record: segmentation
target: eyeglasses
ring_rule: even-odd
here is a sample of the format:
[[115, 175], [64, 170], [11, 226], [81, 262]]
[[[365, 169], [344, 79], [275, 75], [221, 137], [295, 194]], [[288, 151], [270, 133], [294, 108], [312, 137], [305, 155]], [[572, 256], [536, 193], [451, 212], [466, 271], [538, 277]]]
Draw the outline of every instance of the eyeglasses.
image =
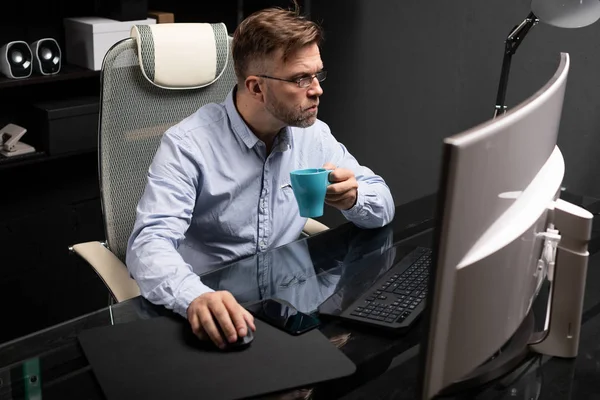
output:
[[256, 75], [259, 77], [277, 80], [287, 82], [295, 83], [301, 88], [308, 88], [312, 83], [314, 78], [317, 78], [318, 82], [322, 82], [326, 79], [327, 71], [323, 70], [315, 74], [305, 76], [295, 79], [285, 79], [264, 75]]

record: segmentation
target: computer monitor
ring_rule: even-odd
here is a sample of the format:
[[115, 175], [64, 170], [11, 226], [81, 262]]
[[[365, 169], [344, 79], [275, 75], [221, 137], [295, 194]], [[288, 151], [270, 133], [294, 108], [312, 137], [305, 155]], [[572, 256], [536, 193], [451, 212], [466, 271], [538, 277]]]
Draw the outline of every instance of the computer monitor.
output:
[[[544, 232], [555, 222], [553, 209], [559, 200], [565, 168], [563, 157], [556, 144], [569, 68], [569, 55], [563, 52], [556, 74], [539, 91], [504, 115], [444, 140], [444, 154], [440, 177], [438, 213], [434, 247], [434, 262], [430, 276], [430, 286], [424, 318], [425, 330], [421, 347], [421, 398], [429, 399], [459, 384], [484, 365], [514, 337], [529, 318], [532, 304], [544, 279], [553, 275], [550, 262], [540, 261], [545, 239]], [[584, 281], [587, 264], [587, 243], [577, 252]], [[574, 310], [579, 304], [579, 318], [568, 322], [571, 335], [577, 334], [580, 323], [581, 302], [575, 301]], [[574, 213], [591, 221], [591, 215], [573, 205]], [[526, 352], [531, 339], [527, 337], [518, 345]], [[580, 235], [585, 243], [587, 224]], [[569, 229], [566, 222], [556, 230]], [[583, 293], [573, 293], [580, 299]]]

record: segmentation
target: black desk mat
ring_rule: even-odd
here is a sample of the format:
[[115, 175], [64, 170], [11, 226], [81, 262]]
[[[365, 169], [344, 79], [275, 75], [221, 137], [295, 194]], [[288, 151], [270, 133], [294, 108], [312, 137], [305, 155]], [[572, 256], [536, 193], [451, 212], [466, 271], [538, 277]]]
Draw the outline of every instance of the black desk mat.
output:
[[254, 340], [247, 349], [236, 351], [221, 351], [210, 343], [201, 341], [194, 336], [187, 321], [182, 318], [160, 317], [128, 323], [91, 329], [82, 332], [78, 339], [101, 387], [108, 400], [129, 399], [238, 399], [307, 386], [353, 374], [356, 366], [323, 335], [316, 329], [299, 336], [293, 336], [255, 319], [256, 329]]

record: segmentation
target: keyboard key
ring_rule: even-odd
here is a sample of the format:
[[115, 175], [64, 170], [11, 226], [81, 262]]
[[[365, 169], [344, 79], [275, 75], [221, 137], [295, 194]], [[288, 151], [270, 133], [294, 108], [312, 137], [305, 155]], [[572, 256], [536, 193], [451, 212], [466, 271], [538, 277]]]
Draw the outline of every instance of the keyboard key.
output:
[[381, 300], [385, 300], [388, 298], [386, 296], [382, 295], [381, 295], [377, 298]]
[[375, 298], [373, 297], [368, 297], [367, 296], [366, 301], [370, 302], [375, 300]]
[[388, 323], [393, 323], [395, 319], [393, 318], [388, 318], [390, 317], [386, 318], [385, 319], [384, 321]]

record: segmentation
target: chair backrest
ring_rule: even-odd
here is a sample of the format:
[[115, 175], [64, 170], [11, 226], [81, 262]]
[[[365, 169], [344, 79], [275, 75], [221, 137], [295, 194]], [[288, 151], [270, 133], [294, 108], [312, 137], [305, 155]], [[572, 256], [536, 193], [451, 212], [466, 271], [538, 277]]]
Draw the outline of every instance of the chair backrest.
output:
[[187, 23], [135, 26], [132, 30], [132, 37], [115, 44], [105, 56], [101, 73], [101, 95], [99, 133], [99, 170], [102, 206], [108, 247], [121, 261], [125, 260], [127, 242], [133, 228], [137, 204], [145, 187], [148, 169], [165, 131], [207, 103], [223, 101], [236, 82], [230, 50], [231, 39], [224, 24]]

